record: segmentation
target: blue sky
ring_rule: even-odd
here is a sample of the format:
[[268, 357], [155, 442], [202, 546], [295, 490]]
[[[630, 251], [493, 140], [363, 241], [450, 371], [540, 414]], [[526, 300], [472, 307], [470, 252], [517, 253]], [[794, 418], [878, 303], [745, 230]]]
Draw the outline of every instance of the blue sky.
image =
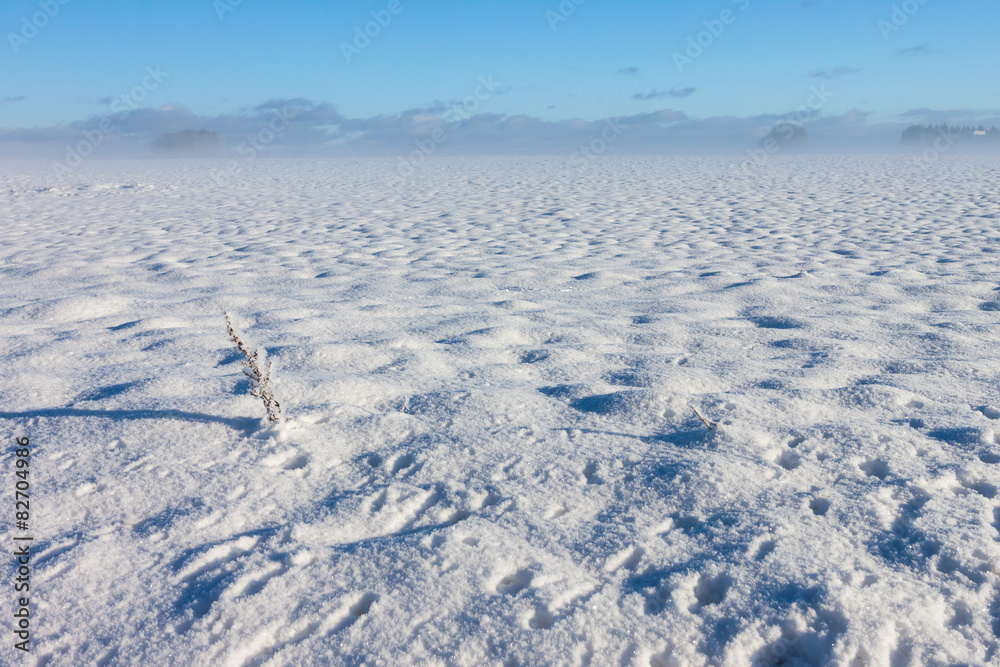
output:
[[[190, 126], [225, 127], [224, 118], [253, 119], [267, 100], [295, 100], [327, 111], [314, 127], [330, 127], [346, 117], [356, 129], [333, 144], [375, 132], [376, 119], [398, 119], [418, 111], [438, 115], [464, 100], [474, 100], [468, 115], [490, 114], [495, 120], [526, 116], [536, 132], [556, 131], [574, 117], [594, 124], [606, 118], [645, 118], [654, 112], [670, 112], [653, 120], [759, 119], [739, 126], [749, 132], [813, 103], [812, 118], [843, 119], [858, 136], [860, 124], [868, 128], [934, 120], [972, 122], [1000, 116], [1000, 39], [1000, 3], [994, 0], [881, 2], [877, 0], [715, 0], [708, 2], [537, 0], [374, 0], [370, 1], [176, 0], [161, 3], [73, 0], [7, 0], [0, 8], [0, 129], [39, 129], [34, 135], [16, 134], [22, 144], [50, 137], [40, 129], [77, 128], [115, 110], [114, 101], [130, 96], [130, 108], [183, 110]], [[372, 13], [390, 19], [368, 42], [355, 40], [357, 29], [375, 33]], [[418, 129], [411, 123], [385, 141], [403, 141]], [[496, 84], [473, 99], [483, 77]], [[818, 87], [827, 93], [821, 105], [813, 104]], [[135, 114], [128, 132], [142, 134]], [[155, 68], [164, 75], [150, 80], [147, 68]], [[152, 123], [148, 133], [169, 126]]]

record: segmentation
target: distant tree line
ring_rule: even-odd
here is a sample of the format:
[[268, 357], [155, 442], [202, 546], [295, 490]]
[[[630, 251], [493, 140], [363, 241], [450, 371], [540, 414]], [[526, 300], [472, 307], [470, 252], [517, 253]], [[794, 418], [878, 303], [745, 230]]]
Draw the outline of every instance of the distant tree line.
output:
[[169, 153], [196, 151], [210, 151], [219, 149], [224, 145], [218, 132], [207, 130], [200, 130], [188, 129], [183, 131], [162, 135], [156, 138], [152, 145], [153, 151]]
[[[988, 130], [982, 124], [977, 127], [967, 126], [951, 126], [943, 123], [938, 125], [911, 125], [903, 131], [901, 139], [902, 143], [911, 144], [923, 144], [932, 143], [940, 137], [944, 137], [951, 140], [970, 139], [988, 139], [995, 140], [1000, 139], [1000, 130], [995, 125]], [[976, 132], [986, 132], [985, 136], [976, 136]]]

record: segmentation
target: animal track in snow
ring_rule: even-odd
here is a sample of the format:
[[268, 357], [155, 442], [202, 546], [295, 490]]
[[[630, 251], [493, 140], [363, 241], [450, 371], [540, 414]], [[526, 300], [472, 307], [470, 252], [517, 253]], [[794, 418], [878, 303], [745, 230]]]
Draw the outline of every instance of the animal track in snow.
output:
[[521, 459], [520, 457], [515, 457], [502, 462], [500, 469], [492, 477], [494, 481], [503, 481], [509, 479], [515, 467], [520, 463]]
[[592, 664], [594, 656], [594, 649], [589, 640], [587, 643], [578, 645], [574, 650], [574, 665], [581, 667], [588, 667]]
[[78, 498], [96, 492], [102, 491], [106, 487], [101, 484], [91, 482], [87, 482], [77, 487], [75, 494]]
[[59, 578], [75, 566], [69, 562], [57, 563], [54, 567], [40, 570], [39, 579], [40, 582], [45, 582]]
[[889, 466], [886, 461], [879, 459], [868, 461], [859, 464], [859, 469], [867, 475], [883, 481], [889, 474]]
[[271, 579], [282, 575], [290, 569], [285, 562], [273, 562], [268, 566], [259, 571], [247, 574], [236, 581], [222, 596], [227, 599], [242, 596], [249, 596], [254, 595], [261, 591]]
[[645, 615], [656, 615], [664, 611], [671, 596], [671, 588], [669, 582], [662, 572], [654, 571], [632, 576], [626, 580], [633, 590], [639, 593], [645, 598], [644, 611]]
[[196, 621], [208, 614], [211, 608], [223, 593], [222, 587], [225, 581], [230, 578], [232, 569], [231, 563], [253, 550], [260, 542], [260, 537], [243, 536], [236, 540], [214, 546], [178, 574], [177, 583], [182, 584], [182, 593], [176, 605], [179, 609], [189, 609], [192, 616], [176, 625], [176, 631], [180, 634], [187, 632]]
[[982, 414], [989, 419], [994, 420], [1000, 419], [1000, 410], [989, 406], [980, 406], [973, 408]]
[[771, 553], [775, 550], [777, 544], [776, 540], [764, 540], [758, 548], [754, 557], [756, 560], [760, 561], [767, 557]]
[[382, 489], [382, 490], [370, 496], [363, 501], [363, 506], [367, 506], [367, 510], [372, 514], [376, 514], [384, 507], [388, 497], [388, 489]]
[[213, 512], [207, 516], [200, 519], [195, 523], [195, 528], [200, 530], [214, 525], [223, 519], [226, 513], [222, 510], [218, 510]]
[[396, 534], [414, 526], [429, 509], [440, 502], [442, 495], [441, 486], [435, 486], [431, 488], [422, 488], [415, 490], [400, 490], [389, 488], [388, 497], [380, 511], [380, 516], [384, 515], [388, 518], [380, 534]]
[[910, 499], [901, 504], [889, 530], [872, 544], [883, 558], [894, 563], [902, 563], [911, 567], [923, 568], [926, 560], [938, 553], [941, 544], [929, 538], [916, 524], [922, 513], [924, 507], [932, 496], [918, 487], [912, 490]]
[[492, 490], [486, 492], [482, 499], [476, 502], [471, 503], [469, 509], [456, 509], [445, 522], [446, 525], [452, 525], [470, 518], [474, 513], [479, 512], [498, 504], [503, 500], [502, 496]]
[[814, 498], [809, 502], [809, 507], [815, 515], [820, 516], [826, 515], [830, 507], [830, 501], [822, 498]]
[[479, 501], [478, 507], [474, 507], [474, 511], [480, 511], [498, 504], [504, 499], [499, 494], [492, 490], [489, 490], [480, 502]]
[[567, 514], [570, 510], [564, 505], [560, 505], [550, 509], [545, 516], [546, 519], [555, 519], [563, 516]]
[[342, 604], [336, 610], [321, 621], [308, 617], [293, 624], [269, 628], [262, 632], [254, 639], [231, 654], [226, 663], [227, 667], [241, 667], [254, 663], [263, 663], [283, 649], [302, 642], [316, 634], [327, 636], [337, 633], [356, 623], [370, 612], [372, 607], [378, 600], [378, 596], [367, 592], [349, 606]]
[[613, 555], [608, 559], [605, 565], [605, 570], [610, 572], [622, 569], [629, 571], [634, 571], [638, 566], [646, 552], [642, 546], [632, 547]]
[[97, 667], [106, 667], [114, 663], [120, 651], [120, 644], [115, 644], [98, 659], [94, 662]]
[[973, 621], [973, 611], [965, 604], [960, 602], [955, 605], [954, 613], [948, 623], [948, 626], [954, 629], [959, 629], [966, 626], [972, 625]]
[[606, 377], [607, 382], [612, 385], [630, 387], [649, 387], [653, 386], [652, 380], [642, 372], [635, 370], [620, 370], [608, 373]]
[[514, 573], [505, 576], [497, 583], [496, 588], [497, 593], [505, 595], [516, 595], [529, 586], [534, 576], [532, 572], [526, 569], [522, 569]]
[[519, 363], [526, 364], [532, 364], [541, 362], [547, 360], [550, 356], [549, 352], [545, 350], [529, 350], [520, 354], [519, 359]]
[[995, 485], [982, 481], [973, 481], [962, 479], [960, 481], [961, 486], [965, 489], [973, 491], [988, 499], [993, 499], [997, 494], [998, 490]]
[[49, 546], [42, 551], [36, 556], [32, 557], [35, 565], [40, 566], [52, 559], [54, 559], [71, 550], [79, 544], [79, 539], [70, 539], [72, 540]]
[[786, 470], [790, 471], [798, 468], [801, 464], [801, 458], [796, 452], [789, 450], [785, 450], [776, 459], [777, 464]]
[[132, 471], [140, 467], [146, 463], [146, 458], [140, 458], [125, 466], [122, 470], [127, 473]]
[[371, 593], [365, 593], [357, 601], [348, 608], [348, 614], [339, 621], [330, 629], [330, 633], [339, 631], [353, 624], [363, 617], [370, 613], [372, 607], [378, 600], [378, 596]]
[[234, 619], [230, 618], [220, 619], [213, 624], [209, 634], [209, 640], [211, 644], [217, 642], [234, 626]]
[[534, 615], [528, 620], [528, 626], [532, 629], [550, 629], [554, 622], [555, 616], [548, 608], [541, 604], [540, 606], [536, 607]]
[[397, 474], [410, 467], [414, 464], [415, 460], [414, 456], [412, 454], [404, 453], [396, 457], [391, 464], [391, 474]]
[[267, 457], [263, 461], [264, 465], [277, 468], [288, 471], [300, 470], [306, 467], [309, 461], [309, 457], [293, 449], [281, 452], [278, 452]]
[[701, 575], [693, 591], [697, 604], [692, 606], [689, 610], [693, 613], [700, 611], [702, 607], [718, 604], [722, 602], [733, 583], [732, 578], [725, 574], [721, 574], [714, 577], [709, 577], [706, 575]]
[[407, 452], [402, 452], [385, 458], [375, 453], [364, 455], [355, 460], [360, 463], [360, 474], [368, 476], [367, 484], [373, 483], [379, 478], [385, 479], [394, 476], [398, 478], [408, 478], [413, 476], [423, 467], [422, 463], [418, 462], [414, 454]]
[[212, 547], [191, 565], [180, 573], [178, 579], [179, 583], [188, 583], [205, 573], [221, 566], [236, 559], [255, 548], [260, 542], [260, 537], [243, 536], [233, 541]]
[[605, 483], [603, 479], [598, 473], [598, 464], [595, 462], [590, 462], [585, 468], [583, 472], [584, 477], [588, 485], [597, 485]]
[[802, 328], [804, 324], [792, 318], [785, 316], [756, 316], [746, 318], [758, 328], [767, 329], [777, 329], [781, 330]]
[[673, 527], [676, 528], [689, 535], [697, 531], [703, 524], [701, 519], [692, 515], [682, 515], [678, 513], [671, 516]]
[[284, 462], [281, 467], [285, 470], [298, 470], [306, 467], [309, 461], [308, 456], [301, 454], [297, 454]]

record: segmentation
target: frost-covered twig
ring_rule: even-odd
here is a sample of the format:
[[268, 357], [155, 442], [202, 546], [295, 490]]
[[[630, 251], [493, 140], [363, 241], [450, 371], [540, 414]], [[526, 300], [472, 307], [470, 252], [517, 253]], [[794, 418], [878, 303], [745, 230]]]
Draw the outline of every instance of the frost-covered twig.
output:
[[242, 363], [244, 367], [243, 372], [249, 378], [251, 387], [250, 393], [262, 400], [266, 408], [268, 421], [273, 423], [281, 420], [281, 407], [275, 396], [271, 385], [273, 361], [268, 360], [266, 370], [262, 370], [259, 350], [255, 349], [251, 352], [234, 330], [230, 314], [225, 313], [227, 330], [232, 340], [245, 358]]
[[711, 422], [705, 419], [695, 407], [691, 406], [696, 415], [697, 415], [709, 430], [714, 430], [717, 425], [715, 422]]

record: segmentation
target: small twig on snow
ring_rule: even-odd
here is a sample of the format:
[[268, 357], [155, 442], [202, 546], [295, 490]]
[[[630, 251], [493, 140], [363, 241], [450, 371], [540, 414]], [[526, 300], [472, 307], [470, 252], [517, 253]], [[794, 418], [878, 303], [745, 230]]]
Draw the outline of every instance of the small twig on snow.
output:
[[717, 425], [715, 422], [711, 422], [705, 419], [695, 407], [691, 406], [696, 415], [697, 415], [709, 430], [714, 430]]

